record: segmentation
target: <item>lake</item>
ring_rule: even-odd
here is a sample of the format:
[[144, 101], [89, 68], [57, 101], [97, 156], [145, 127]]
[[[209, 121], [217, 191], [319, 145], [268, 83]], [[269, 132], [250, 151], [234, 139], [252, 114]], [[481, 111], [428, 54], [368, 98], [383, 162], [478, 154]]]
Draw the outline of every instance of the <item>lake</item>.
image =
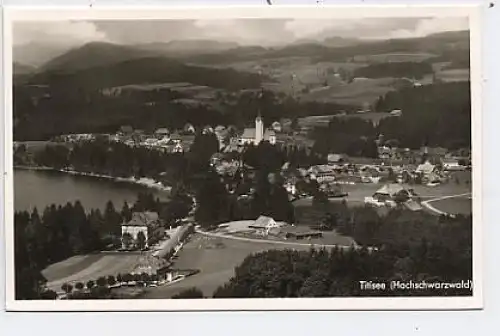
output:
[[[60, 205], [64, 205], [68, 202], [74, 202], [78, 199], [87, 211], [93, 208], [98, 208], [104, 210], [106, 203], [110, 200], [113, 202], [117, 211], [121, 209], [124, 201], [131, 202], [135, 201], [139, 192], [147, 190], [146, 187], [126, 182], [118, 182], [103, 178], [84, 176], [77, 176], [54, 171], [41, 171], [18, 169], [14, 169], [14, 207], [16, 211], [31, 210], [36, 206], [41, 213], [46, 206], [53, 204]], [[168, 199], [168, 193], [157, 190], [149, 189], [154, 195], [162, 200]]]

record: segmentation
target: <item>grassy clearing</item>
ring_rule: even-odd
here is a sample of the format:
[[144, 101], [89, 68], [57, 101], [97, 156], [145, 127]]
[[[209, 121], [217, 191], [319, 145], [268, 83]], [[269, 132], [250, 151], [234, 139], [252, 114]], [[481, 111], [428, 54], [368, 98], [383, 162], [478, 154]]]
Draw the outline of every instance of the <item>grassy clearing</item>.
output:
[[440, 200], [429, 203], [437, 209], [450, 214], [462, 214], [467, 215], [472, 213], [472, 201], [471, 197], [464, 196], [466, 197], [457, 197]]
[[[224, 238], [206, 237], [200, 234], [194, 234], [190, 240], [183, 248], [174, 262], [174, 268], [179, 269], [199, 269], [200, 273], [189, 277], [184, 280], [168, 285], [155, 288], [149, 288], [145, 294], [140, 298], [147, 299], [160, 299], [169, 298], [183, 290], [193, 287], [198, 287], [207, 296], [211, 296], [217, 287], [223, 284], [233, 276], [235, 267], [241, 264], [245, 258], [251, 254], [272, 249], [283, 249], [290, 248], [290, 246], [270, 243], [255, 243]], [[297, 246], [296, 249], [309, 249], [305, 246]]]
[[131, 273], [141, 262], [142, 256], [138, 253], [131, 253], [122, 252], [118, 253], [102, 253], [88, 256], [96, 259], [89, 263], [83, 259], [79, 261], [73, 261], [69, 259], [62, 262], [62, 266], [58, 267], [58, 272], [54, 271], [50, 274], [50, 266], [47, 270], [52, 280], [48, 280], [47, 288], [58, 291], [64, 283], [86, 282], [90, 280], [95, 280], [102, 276], [107, 276], [111, 275], [115, 276], [120, 273]]
[[59, 279], [68, 277], [81, 271], [88, 267], [103, 257], [99, 254], [91, 254], [93, 255], [76, 256], [72, 257], [60, 262], [51, 265], [41, 272], [49, 282]]

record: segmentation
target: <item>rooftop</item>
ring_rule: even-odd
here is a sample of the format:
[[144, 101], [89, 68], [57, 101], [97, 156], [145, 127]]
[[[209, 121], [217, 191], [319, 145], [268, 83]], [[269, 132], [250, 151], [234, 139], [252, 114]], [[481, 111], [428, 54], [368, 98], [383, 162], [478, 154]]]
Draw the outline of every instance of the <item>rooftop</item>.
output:
[[128, 222], [121, 225], [126, 226], [149, 226], [153, 225], [157, 223], [159, 219], [158, 213], [154, 212], [134, 212], [132, 215], [132, 219]]

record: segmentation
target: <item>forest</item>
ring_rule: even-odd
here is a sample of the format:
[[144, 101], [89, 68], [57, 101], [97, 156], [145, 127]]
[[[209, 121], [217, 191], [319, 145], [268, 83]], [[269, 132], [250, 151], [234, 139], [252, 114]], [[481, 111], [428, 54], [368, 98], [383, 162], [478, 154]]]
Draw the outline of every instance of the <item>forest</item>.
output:
[[333, 118], [327, 127], [316, 127], [311, 133], [311, 138], [315, 140], [314, 148], [319, 153], [344, 153], [352, 156], [377, 157], [378, 153], [374, 142], [381, 133], [387, 141], [404, 148], [418, 149], [423, 146], [442, 147], [449, 149], [470, 148], [471, 144], [471, 109], [470, 86], [469, 82], [461, 83], [446, 83], [430, 85], [419, 87], [405, 88], [398, 91], [390, 92], [379, 98], [375, 105], [376, 111], [390, 111], [397, 109], [402, 111], [402, 116], [385, 118], [375, 125], [369, 120], [358, 118]]

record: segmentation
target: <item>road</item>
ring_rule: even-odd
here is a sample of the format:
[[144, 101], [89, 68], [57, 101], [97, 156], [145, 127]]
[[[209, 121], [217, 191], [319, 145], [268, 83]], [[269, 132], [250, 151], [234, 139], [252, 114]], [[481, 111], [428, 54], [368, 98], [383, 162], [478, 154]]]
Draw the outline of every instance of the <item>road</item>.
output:
[[466, 196], [471, 195], [470, 191], [469, 193], [467, 193], [452, 195], [439, 197], [424, 201], [421, 204], [428, 209], [433, 212], [440, 215], [448, 215], [448, 213], [442, 211], [436, 208], [430, 204], [430, 203], [442, 200], [447, 199]]

